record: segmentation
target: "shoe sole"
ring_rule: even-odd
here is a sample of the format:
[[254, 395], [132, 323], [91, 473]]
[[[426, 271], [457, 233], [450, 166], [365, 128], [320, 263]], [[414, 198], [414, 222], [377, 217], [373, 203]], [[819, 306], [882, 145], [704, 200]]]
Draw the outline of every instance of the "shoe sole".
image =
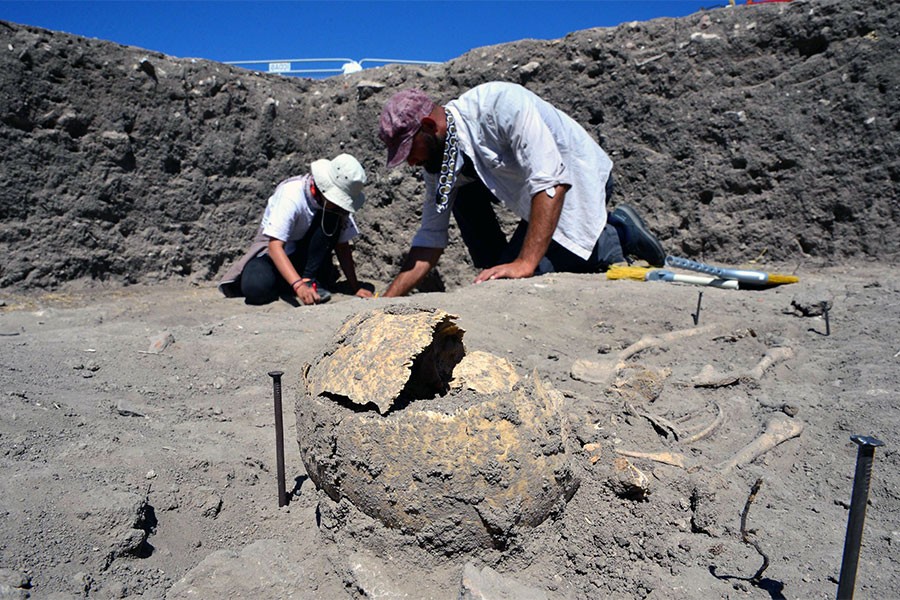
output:
[[643, 241], [650, 243], [659, 258], [656, 262], [648, 260], [644, 257], [637, 257], [644, 259], [653, 266], [658, 267], [664, 266], [666, 253], [660, 242], [657, 239], [649, 230], [646, 224], [633, 208], [628, 205], [620, 205], [615, 209], [626, 216], [633, 224]]

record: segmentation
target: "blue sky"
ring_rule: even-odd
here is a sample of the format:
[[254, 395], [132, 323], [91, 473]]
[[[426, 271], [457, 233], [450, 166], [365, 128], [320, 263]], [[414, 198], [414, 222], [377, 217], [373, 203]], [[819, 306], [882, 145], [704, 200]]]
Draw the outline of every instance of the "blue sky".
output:
[[559, 1], [519, 0], [497, 1], [312, 1], [295, 2], [279, 1], [250, 2], [238, 1], [82, 1], [0, 0], [0, 19], [135, 46], [182, 58], [203, 58], [217, 61], [260, 60], [333, 57], [360, 60], [371, 57], [445, 62], [477, 47], [525, 39], [557, 39], [572, 31], [596, 27], [606, 27], [663, 16], [676, 17], [727, 4], [727, 0], [605, 0]]

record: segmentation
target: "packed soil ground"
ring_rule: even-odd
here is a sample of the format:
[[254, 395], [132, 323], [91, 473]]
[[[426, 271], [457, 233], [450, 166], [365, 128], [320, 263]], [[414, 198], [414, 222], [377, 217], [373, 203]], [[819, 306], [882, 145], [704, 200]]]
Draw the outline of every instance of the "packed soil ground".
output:
[[[3, 414], [0, 420], [3, 598], [456, 598], [462, 588], [485, 598], [828, 598], [836, 593], [857, 449], [849, 437], [864, 433], [886, 442], [876, 451], [858, 575], [857, 598], [900, 596], [896, 391], [899, 359], [900, 287], [887, 264], [795, 269], [801, 281], [769, 291], [719, 290], [670, 283], [607, 280], [602, 276], [558, 275], [469, 286], [397, 300], [362, 300], [337, 294], [329, 305], [295, 308], [284, 302], [255, 308], [220, 297], [212, 286], [158, 286], [7, 297], [1, 315]], [[563, 510], [535, 528], [523, 528], [505, 548], [447, 554], [421, 546], [415, 537], [384, 528], [346, 502], [336, 504], [309, 482], [297, 448], [292, 403], [304, 395], [298, 376], [303, 364], [316, 360], [346, 317], [394, 303], [438, 308], [458, 316], [467, 351], [483, 350], [508, 359], [523, 379], [534, 372], [564, 395], [573, 468], [581, 483]], [[669, 340], [628, 357], [627, 367], [672, 371], [655, 382], [652, 394], [573, 377], [573, 367], [619, 360], [619, 352], [645, 337], [687, 330], [696, 334]], [[278, 508], [271, 370], [283, 370], [288, 506]], [[753, 461], [727, 470], [723, 464], [761, 433], [771, 419], [803, 424], [803, 431]], [[684, 468], [640, 458], [629, 459], [647, 477], [645, 495], [622, 489], [614, 466], [620, 450], [676, 453], [684, 458]], [[763, 558], [741, 539], [741, 514], [752, 486], [761, 477], [745, 526], [770, 561], [758, 584], [751, 581]], [[472, 592], [474, 574], [491, 567], [502, 579], [481, 596]], [[691, 382], [707, 364], [734, 380], [699, 387]], [[789, 354], [754, 377], [749, 373], [773, 349], [791, 349]], [[688, 437], [713, 422], [719, 406], [725, 416], [706, 438], [690, 443]], [[704, 292], [695, 328], [699, 291]]]
[[[320, 81], [288, 78], [0, 21], [0, 488], [0, 598], [435, 598], [833, 598], [836, 592], [857, 452], [851, 435], [872, 435], [886, 443], [876, 451], [856, 587], [857, 598], [900, 598], [900, 505], [897, 444], [900, 349], [900, 287], [894, 269], [900, 252], [900, 39], [900, 7], [889, 0], [796, 0], [703, 11], [691, 16], [574, 32], [560, 40], [529, 40], [472, 51], [441, 66], [390, 66]], [[338, 293], [326, 305], [296, 308], [284, 302], [254, 308], [219, 296], [214, 284], [253, 236], [267, 197], [280, 180], [306, 171], [311, 160], [347, 151], [357, 156], [370, 174], [355, 252], [361, 278], [381, 291], [397, 272], [419, 219], [423, 181], [413, 169], [386, 170], [375, 124], [384, 102], [399, 88], [420, 87], [442, 102], [491, 79], [521, 83], [571, 114], [615, 160], [616, 202], [634, 204], [672, 255], [799, 276], [800, 282], [762, 291], [731, 290], [570, 274], [470, 285], [475, 272], [456, 233], [434, 274], [410, 298], [361, 300]], [[439, 309], [456, 316], [467, 352], [482, 351], [507, 359], [529, 387], [539, 378], [563, 400], [555, 454], [564, 457], [567, 495], [539, 525], [515, 524], [516, 505], [484, 519], [494, 544], [454, 546], [452, 526], [435, 536], [389, 528], [345, 499], [318, 491], [301, 460], [293, 408], [306, 397], [299, 374], [329, 351], [341, 323], [360, 312], [397, 304]], [[273, 370], [283, 371], [288, 506], [277, 506]], [[341, 448], [335, 454], [372, 473], [383, 467]], [[426, 411], [451, 410], [450, 398], [438, 396]], [[452, 501], [466, 495], [454, 481]]]

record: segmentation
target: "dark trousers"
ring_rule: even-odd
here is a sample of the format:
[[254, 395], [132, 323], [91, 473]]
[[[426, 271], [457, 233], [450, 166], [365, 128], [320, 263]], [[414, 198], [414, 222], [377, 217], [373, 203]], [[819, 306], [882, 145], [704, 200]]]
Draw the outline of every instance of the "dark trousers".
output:
[[[497, 218], [493, 205], [499, 202], [480, 180], [459, 188], [453, 207], [453, 215], [457, 223], [462, 238], [476, 267], [482, 269], [510, 262], [518, 257], [524, 242], [528, 225], [527, 221], [521, 220], [508, 241]], [[555, 272], [595, 273], [605, 271], [611, 264], [624, 261], [620, 237], [616, 228], [608, 222], [588, 259], [582, 259], [553, 240], [536, 270], [534, 275]], [[611, 195], [613, 186], [611, 177], [607, 185], [607, 199]]]
[[[339, 237], [339, 233], [343, 224], [340, 215], [319, 210], [304, 237], [296, 243], [296, 247], [289, 257], [294, 267], [301, 276], [318, 282], [325, 287], [331, 287], [337, 279], [331, 258]], [[266, 304], [272, 302], [281, 296], [294, 297], [290, 283], [282, 277], [269, 255], [265, 254], [251, 259], [242, 271], [240, 280], [241, 290], [247, 304], [256, 305]]]

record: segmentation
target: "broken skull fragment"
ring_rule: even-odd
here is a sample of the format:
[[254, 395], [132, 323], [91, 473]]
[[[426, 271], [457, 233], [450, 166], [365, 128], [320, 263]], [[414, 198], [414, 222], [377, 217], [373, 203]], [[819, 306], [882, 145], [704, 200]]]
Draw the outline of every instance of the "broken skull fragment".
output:
[[525, 529], [534, 527], [562, 508], [578, 487], [568, 450], [568, 427], [561, 395], [535, 375], [521, 381], [508, 361], [485, 352], [466, 353], [454, 316], [435, 309], [395, 306], [351, 316], [316, 363], [304, 368], [305, 389], [297, 396], [296, 409], [298, 440], [302, 458], [310, 479], [334, 501], [346, 498], [361, 511], [388, 526], [416, 536], [421, 543], [451, 553], [481, 548], [502, 548]]

